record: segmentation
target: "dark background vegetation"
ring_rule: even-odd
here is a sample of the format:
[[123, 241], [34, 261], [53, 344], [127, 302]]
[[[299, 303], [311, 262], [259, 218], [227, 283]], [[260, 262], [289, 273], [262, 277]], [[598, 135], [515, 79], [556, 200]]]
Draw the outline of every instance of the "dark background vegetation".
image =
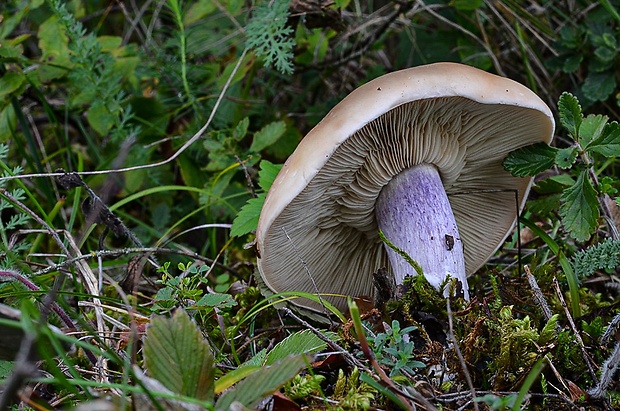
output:
[[[558, 116], [558, 98], [565, 91], [577, 97], [584, 112], [618, 119], [618, 64], [620, 60], [620, 3], [614, 0], [584, 1], [453, 0], [447, 1], [264, 0], [73, 1], [5, 0], [0, 7], [0, 165], [3, 169], [0, 239], [0, 300], [30, 316], [38, 317], [36, 306], [54, 288], [59, 305], [86, 335], [114, 331], [89, 342], [112, 355], [92, 354], [99, 361], [96, 368], [82, 350], [63, 355], [65, 367], [51, 351], [38, 366], [46, 382], [26, 382], [22, 371], [11, 373], [14, 364], [28, 364], [35, 358], [27, 354], [23, 363], [3, 362], [2, 378], [22, 387], [19, 399], [42, 408], [69, 407], [105, 396], [148, 402], [148, 397], [133, 396], [127, 386], [156, 390], [136, 383], [130, 363], [144, 368], [141, 347], [131, 343], [130, 332], [107, 317], [143, 333], [146, 319], [155, 314], [170, 315], [174, 308], [185, 307], [211, 345], [219, 378], [300, 328], [299, 322], [279, 319], [254, 286], [253, 230], [273, 165], [282, 163], [305, 134], [342, 98], [365, 81], [395, 70], [440, 61], [459, 62], [514, 79], [535, 91]], [[531, 371], [535, 370], [528, 407], [572, 409], [577, 405], [605, 410], [619, 405], [617, 377], [600, 400], [590, 398], [586, 391], [597, 384], [598, 369], [614, 348], [599, 341], [606, 325], [619, 311], [615, 264], [603, 269], [594, 262], [617, 259], [619, 246], [588, 265], [591, 269], [570, 290], [562, 262], [612, 236], [614, 221], [597, 218], [587, 237], [577, 239], [559, 222], [560, 193], [575, 181], [571, 164], [544, 172], [524, 215], [521, 256], [532, 268], [557, 318], [551, 325], [536, 306], [527, 281], [518, 276], [516, 235], [472, 282], [476, 303], [456, 317], [456, 337], [470, 367], [470, 384], [459, 370], [452, 380], [436, 380], [416, 367], [438, 354], [457, 371], [460, 367], [456, 353], [425, 341], [414, 349], [400, 334], [378, 333], [370, 346], [396, 350], [379, 362], [400, 385], [417, 387], [429, 400], [445, 409], [510, 407]], [[331, 368], [314, 367], [320, 382], [299, 382], [308, 375], [293, 367], [285, 397], [305, 406], [395, 409], [397, 401], [383, 391], [337, 391], [357, 370], [342, 359]], [[608, 194], [613, 215], [617, 169], [616, 155], [595, 156], [593, 170], [606, 187], [595, 185], [598, 195]], [[568, 131], [558, 126], [555, 146], [566, 149], [577, 144]], [[357, 339], [345, 332], [339, 342], [361, 362]], [[556, 276], [572, 310], [565, 311], [553, 287]], [[291, 387], [319, 385], [312, 394], [295, 396]], [[90, 286], [76, 259], [82, 257], [94, 277]], [[127, 307], [144, 316], [137, 328]], [[540, 377], [535, 364], [544, 357], [548, 363]], [[87, 379], [101, 384], [89, 392], [83, 385]], [[560, 332], [551, 338], [544, 334], [557, 325]], [[485, 401], [471, 402], [473, 389]], [[48, 321], [66, 327], [54, 314]], [[568, 327], [572, 313], [578, 328]], [[107, 309], [92, 309], [101, 300]], [[354, 377], [349, 388], [361, 386]]]

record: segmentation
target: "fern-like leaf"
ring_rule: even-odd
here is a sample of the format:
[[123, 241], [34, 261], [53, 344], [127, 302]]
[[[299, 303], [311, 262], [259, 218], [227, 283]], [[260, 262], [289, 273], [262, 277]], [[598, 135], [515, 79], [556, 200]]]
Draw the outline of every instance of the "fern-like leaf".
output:
[[248, 36], [247, 46], [255, 51], [257, 55], [263, 59], [267, 67], [273, 66], [283, 74], [292, 74], [293, 70], [292, 58], [293, 56], [292, 50], [295, 43], [294, 39], [289, 36], [293, 33], [293, 28], [286, 25], [289, 14], [288, 9], [290, 0], [276, 0], [272, 2], [264, 2], [256, 7], [250, 20], [246, 27], [246, 32]]
[[620, 265], [620, 241], [607, 239], [601, 242], [575, 254], [572, 262], [575, 274], [580, 279], [586, 278], [596, 271], [601, 269], [606, 270], [614, 269]]

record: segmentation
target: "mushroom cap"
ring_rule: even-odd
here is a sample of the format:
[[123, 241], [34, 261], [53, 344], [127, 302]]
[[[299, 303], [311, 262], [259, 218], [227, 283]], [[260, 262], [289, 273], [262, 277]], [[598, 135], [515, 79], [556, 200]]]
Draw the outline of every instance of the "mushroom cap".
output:
[[[374, 207], [382, 188], [398, 173], [419, 163], [429, 163], [437, 166], [451, 204], [464, 247], [466, 272], [470, 275], [480, 268], [501, 245], [516, 223], [517, 213], [524, 205], [533, 178], [517, 178], [504, 170], [502, 163], [510, 151], [538, 142], [551, 143], [555, 125], [550, 108], [528, 88], [514, 81], [457, 63], [438, 63], [394, 72], [371, 81], [353, 91], [327, 114], [322, 121], [309, 132], [285, 163], [268, 193], [259, 220], [256, 236], [258, 257], [257, 262], [262, 282], [271, 292], [296, 291], [318, 293], [342, 310], [346, 308], [346, 299], [328, 295], [373, 296], [373, 274], [380, 268], [390, 268], [385, 248], [379, 237]], [[325, 311], [321, 305], [307, 299], [299, 298], [292, 301], [297, 306], [320, 313]]]

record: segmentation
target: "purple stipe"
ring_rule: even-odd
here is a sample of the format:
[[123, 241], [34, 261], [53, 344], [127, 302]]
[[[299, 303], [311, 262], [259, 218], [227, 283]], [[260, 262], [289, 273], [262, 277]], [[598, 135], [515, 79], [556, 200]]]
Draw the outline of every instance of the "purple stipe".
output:
[[[448, 275], [459, 280], [463, 286], [464, 298], [469, 299], [465, 269], [463, 246], [452, 210], [438, 171], [432, 164], [420, 164], [404, 171], [394, 177], [382, 190], [378, 198], [375, 211], [379, 228], [394, 245], [404, 251], [421, 266], [425, 277], [437, 290]], [[386, 246], [389, 261], [397, 284], [402, 284], [406, 276], [416, 275], [414, 268], [401, 256]], [[447, 288], [443, 294], [447, 296]]]

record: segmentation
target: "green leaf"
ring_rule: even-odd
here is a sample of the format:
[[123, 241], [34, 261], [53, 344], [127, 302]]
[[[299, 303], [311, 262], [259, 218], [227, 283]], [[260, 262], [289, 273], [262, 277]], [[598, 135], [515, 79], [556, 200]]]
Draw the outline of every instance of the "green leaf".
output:
[[214, 374], [213, 357], [208, 344], [197, 327], [183, 310], [177, 309], [172, 318], [154, 317], [147, 331], [144, 346], [145, 365], [150, 376], [159, 381], [167, 388], [176, 393], [202, 400], [212, 401], [214, 396]]
[[551, 147], [544, 143], [538, 143], [526, 146], [518, 149], [510, 153], [504, 161], [503, 165], [506, 170], [516, 176], [520, 177], [533, 176], [552, 167], [555, 163], [556, 158], [557, 148]]
[[607, 116], [599, 115], [588, 115], [583, 121], [580, 128], [579, 143], [583, 149], [587, 149], [589, 144], [601, 136], [606, 124], [607, 124], [608, 118]]
[[563, 226], [570, 235], [577, 240], [582, 242], [588, 240], [590, 236], [596, 229], [599, 216], [599, 212], [597, 198], [597, 193], [587, 175], [587, 170], [583, 170], [574, 185], [566, 189], [561, 196], [561, 205], [559, 211], [562, 221]]
[[[230, 233], [231, 236], [236, 237], [242, 236], [251, 232], [257, 228], [259, 217], [266, 197], [266, 193], [261, 193], [255, 198], [251, 198], [243, 206], [233, 221]], [[260, 166], [258, 184], [265, 192], [268, 191], [283, 165], [276, 165], [266, 160], [262, 160]]]
[[37, 72], [41, 80], [45, 82], [61, 77], [67, 74], [68, 70], [62, 67], [71, 67], [70, 54], [68, 47], [68, 40], [64, 28], [56, 16], [52, 16], [39, 26], [37, 38], [39, 39], [38, 45], [42, 52], [41, 60], [51, 64], [42, 65]]
[[286, 129], [286, 123], [282, 121], [277, 121], [266, 125], [260, 130], [254, 134], [253, 142], [250, 147], [250, 151], [259, 152], [273, 144], [285, 133]]
[[561, 94], [558, 102], [558, 106], [560, 119], [560, 123], [566, 128], [575, 140], [579, 135], [580, 126], [583, 120], [582, 110], [578, 100], [573, 94], [565, 92]]
[[199, 0], [192, 3], [189, 8], [183, 15], [183, 24], [187, 26], [197, 22], [218, 9], [214, 1], [208, 0]]
[[260, 164], [260, 169], [259, 173], [258, 184], [263, 191], [267, 191], [272, 187], [273, 182], [282, 168], [282, 164], [274, 164], [267, 160], [262, 160]]
[[578, 150], [576, 146], [556, 150], [555, 162], [558, 166], [563, 169], [567, 169], [571, 167], [574, 163], [578, 154]]
[[89, 123], [94, 130], [102, 136], [107, 135], [111, 128], [114, 126], [116, 117], [112, 114], [102, 102], [96, 101], [89, 109], [87, 114], [87, 118]]
[[255, 372], [240, 382], [234, 387], [223, 394], [216, 403], [215, 411], [228, 411], [233, 402], [239, 402], [244, 406], [251, 409], [257, 405], [262, 399], [270, 395], [296, 376], [307, 364], [307, 359], [304, 354], [299, 356], [288, 357], [279, 363], [261, 369]]
[[245, 117], [237, 124], [233, 132], [233, 139], [237, 141], [241, 141], [246, 135], [249, 127], [249, 118]]
[[15, 362], [11, 361], [0, 360], [0, 380], [4, 380], [10, 376], [12, 372], [14, 364], [14, 363]]
[[14, 133], [16, 129], [17, 125], [17, 118], [16, 113], [12, 104], [7, 104], [0, 112], [0, 143], [4, 143], [8, 142], [11, 137]]
[[450, 5], [460, 11], [472, 11], [476, 10], [482, 6], [483, 2], [482, 0], [451, 0]]
[[559, 314], [555, 314], [551, 316], [551, 317], [540, 332], [537, 342], [538, 345], [542, 345], [546, 344], [553, 339], [556, 335], [556, 329], [558, 324]]
[[564, 59], [562, 69], [565, 73], [572, 73], [578, 70], [583, 60], [583, 55], [581, 54], [575, 54], [577, 55], [568, 56]]
[[230, 232], [230, 235], [234, 237], [239, 237], [251, 232], [257, 228], [260, 213], [266, 197], [266, 193], [261, 193], [255, 198], [249, 199], [243, 206], [233, 221]]
[[588, 146], [588, 150], [596, 152], [608, 157], [620, 156], [620, 127], [617, 122], [613, 122], [606, 125], [599, 138], [594, 141]]
[[277, 0], [266, 3], [261, 3], [256, 6], [252, 12], [252, 16], [246, 27], [246, 33], [248, 37], [246, 46], [254, 50], [257, 56], [263, 59], [267, 67], [274, 67], [283, 74], [293, 74], [293, 49], [295, 42], [291, 35], [294, 29], [286, 24], [289, 16], [288, 8], [291, 0]]
[[25, 81], [25, 77], [21, 73], [11, 72], [6, 72], [0, 79], [0, 99], [19, 89]]
[[208, 293], [201, 298], [196, 304], [197, 306], [208, 307], [215, 307], [220, 309], [233, 307], [237, 305], [237, 303], [231, 295], [222, 293]]
[[588, 74], [582, 86], [582, 90], [586, 98], [593, 101], [606, 101], [614, 91], [616, 87], [615, 72], [613, 71], [607, 71], [605, 72]]
[[[308, 354], [314, 354], [323, 350], [327, 347], [327, 343], [320, 338], [310, 330], [303, 330], [289, 336], [277, 344], [268, 354], [264, 362], [264, 365], [271, 365], [286, 358], [291, 355]], [[328, 338], [332, 340], [337, 340], [337, 334], [325, 331], [323, 334]]]

